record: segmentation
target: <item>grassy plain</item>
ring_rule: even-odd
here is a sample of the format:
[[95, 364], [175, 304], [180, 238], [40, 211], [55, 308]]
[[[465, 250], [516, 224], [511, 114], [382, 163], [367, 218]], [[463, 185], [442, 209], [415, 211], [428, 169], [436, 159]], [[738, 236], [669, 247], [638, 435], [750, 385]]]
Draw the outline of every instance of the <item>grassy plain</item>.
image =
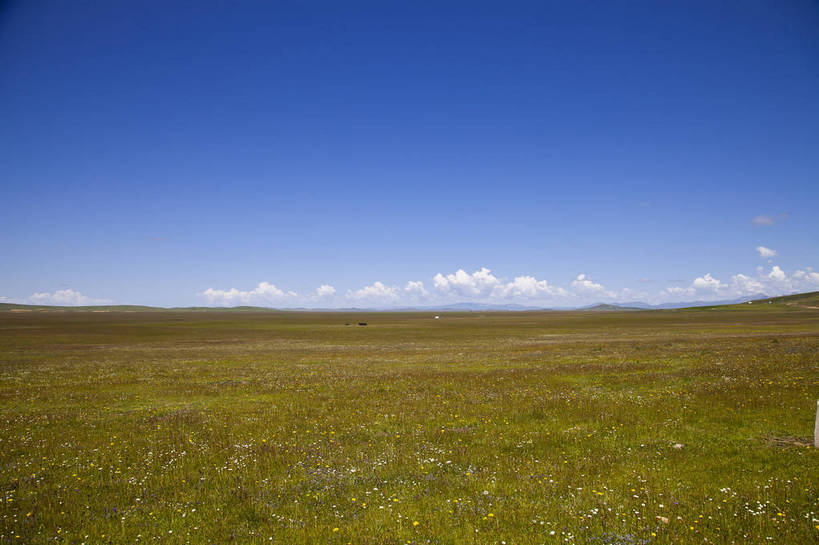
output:
[[819, 450], [810, 447], [819, 388], [819, 310], [808, 299], [731, 307], [639, 312], [445, 313], [436, 321], [430, 313], [165, 312], [100, 312], [4, 311], [0, 317], [0, 543], [355, 543], [516, 544], [819, 543]]

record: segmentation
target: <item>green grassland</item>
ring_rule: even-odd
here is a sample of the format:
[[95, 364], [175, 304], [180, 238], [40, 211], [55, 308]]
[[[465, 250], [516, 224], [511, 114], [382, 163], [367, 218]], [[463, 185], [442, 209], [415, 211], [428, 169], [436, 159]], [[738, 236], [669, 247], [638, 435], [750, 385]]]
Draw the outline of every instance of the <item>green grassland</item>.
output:
[[819, 296], [809, 295], [733, 306], [665, 311], [593, 312], [443, 313], [438, 321], [429, 313], [339, 313], [92, 309], [58, 313], [46, 308], [7, 306], [0, 318], [0, 543], [239, 543], [516, 544], [819, 543], [819, 451], [811, 445], [819, 387]]

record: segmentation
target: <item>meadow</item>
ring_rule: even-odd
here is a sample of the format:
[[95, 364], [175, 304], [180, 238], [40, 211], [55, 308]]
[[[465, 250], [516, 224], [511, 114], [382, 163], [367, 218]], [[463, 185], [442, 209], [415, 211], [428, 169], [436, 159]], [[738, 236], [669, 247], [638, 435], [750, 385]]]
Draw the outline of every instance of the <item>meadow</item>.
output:
[[819, 309], [812, 299], [784, 299], [759, 304], [668, 311], [469, 313], [343, 313], [200, 311], [6, 309], [0, 313], [0, 543], [139, 543], [518, 544], [819, 543], [819, 449], [813, 448], [813, 428], [819, 389]]

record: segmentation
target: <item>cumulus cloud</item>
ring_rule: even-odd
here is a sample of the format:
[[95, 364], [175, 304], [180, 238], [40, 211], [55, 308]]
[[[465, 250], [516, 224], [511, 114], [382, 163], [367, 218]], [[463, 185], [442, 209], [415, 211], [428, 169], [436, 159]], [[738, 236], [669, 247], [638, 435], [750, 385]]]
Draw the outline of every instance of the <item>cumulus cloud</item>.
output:
[[565, 296], [569, 293], [564, 289], [550, 285], [546, 280], [538, 280], [532, 276], [521, 276], [515, 278], [513, 281], [496, 287], [493, 291], [493, 295], [505, 298], [515, 297], [534, 298], [546, 295], [556, 295]]
[[763, 246], [757, 246], [756, 250], [762, 258], [771, 258], [777, 256], [777, 251]]
[[246, 291], [242, 291], [235, 288], [224, 290], [209, 288], [200, 294], [203, 297], [208, 300], [210, 304], [222, 306], [243, 305], [269, 305], [283, 302], [297, 298], [297, 293], [290, 291], [285, 291], [267, 282], [260, 282], [254, 289]]
[[747, 294], [754, 294], [763, 293], [765, 288], [764, 284], [759, 280], [753, 278], [740, 273], [732, 276], [732, 284], [738, 293]]
[[677, 296], [680, 295], [686, 295], [693, 294], [694, 291], [693, 288], [688, 288], [676, 286], [666, 288], [663, 292], [665, 294]]
[[331, 297], [337, 292], [333, 286], [324, 284], [320, 286], [316, 289], [316, 296], [320, 298]]
[[805, 271], [801, 270], [795, 271], [792, 278], [796, 282], [801, 286], [805, 286], [808, 288], [814, 288], [819, 287], [819, 273], [813, 272], [811, 268], [807, 268]]
[[[712, 298], [727, 288], [726, 284], [714, 277], [708, 272], [704, 276], [698, 277], [687, 287], [678, 287], [680, 286], [669, 287], [663, 290], [662, 295], [677, 297], [701, 297]], [[752, 279], [740, 275], [747, 284]]]
[[777, 281], [783, 281], [787, 278], [784, 272], [780, 267], [775, 265], [772, 269], [768, 276], [771, 279]]
[[[604, 301], [622, 302], [640, 300], [654, 303], [676, 301], [715, 301], [762, 294], [772, 296], [819, 289], [819, 274], [809, 267], [792, 272], [768, 263], [747, 274], [740, 273], [718, 277], [709, 272], [694, 278], [691, 282], [671, 281], [676, 285], [657, 291], [635, 291], [628, 288], [610, 289], [585, 274], [579, 274], [566, 284], [556, 285], [533, 275], [516, 276], [511, 280], [497, 276], [488, 268], [483, 267], [468, 273], [463, 268], [447, 274], [440, 272], [433, 277], [431, 286], [419, 280], [411, 280], [404, 283], [387, 284], [377, 281], [370, 285], [340, 293], [332, 285], [324, 284], [300, 297], [294, 292], [284, 290], [264, 281], [249, 291], [209, 289], [199, 294], [214, 305], [229, 305], [250, 304], [264, 306], [323, 306], [359, 305], [388, 306], [446, 304], [457, 301], [498, 303], [513, 302], [553, 306], [573, 306]], [[98, 302], [70, 290], [62, 290], [53, 294], [35, 294], [30, 300], [54, 302], [59, 299], [62, 304], [87, 304]]]
[[486, 297], [490, 295], [495, 288], [501, 284], [500, 280], [493, 275], [489, 269], [484, 267], [470, 274], [461, 269], [453, 273], [445, 275], [438, 273], [433, 279], [433, 284], [436, 290], [443, 294], [448, 295], [472, 297]]
[[75, 290], [68, 288], [66, 289], [58, 290], [53, 293], [34, 293], [29, 297], [29, 301], [35, 304], [50, 305], [64, 305], [69, 306], [102, 304], [111, 303], [111, 300], [90, 298]]
[[773, 217], [766, 215], [759, 215], [754, 217], [752, 221], [753, 224], [759, 226], [771, 226], [775, 224], [775, 220]]
[[721, 281], [713, 277], [709, 272], [705, 276], [696, 278], [692, 283], [691, 287], [699, 291], [712, 291], [717, 292], [722, 286]]
[[616, 293], [606, 289], [602, 284], [593, 281], [585, 274], [580, 274], [570, 283], [577, 295], [590, 295], [601, 296], [611, 298], [616, 296]]
[[587, 291], [603, 291], [604, 289], [602, 285], [594, 282], [590, 279], [584, 274], [579, 274], [572, 282], [572, 286], [580, 290]]
[[698, 277], [687, 287], [672, 287], [668, 288], [663, 292], [669, 295], [695, 297], [704, 297], [707, 299], [712, 299], [717, 296], [721, 297], [738, 296], [752, 294], [760, 294], [765, 288], [765, 282], [758, 278], [753, 278], [740, 273], [732, 276], [730, 282], [724, 282], [717, 278], [713, 277], [710, 273], [706, 273], [704, 276]]
[[372, 285], [366, 286], [357, 290], [348, 292], [348, 297], [358, 300], [370, 300], [382, 302], [393, 302], [397, 300], [399, 296], [399, 290], [394, 287], [387, 286], [379, 281], [375, 281]]
[[663, 290], [662, 295], [665, 300], [670, 297], [689, 296], [703, 297], [707, 300], [727, 299], [764, 294], [770, 296], [781, 295], [798, 292], [811, 291], [819, 289], [819, 273], [814, 272], [811, 268], [795, 271], [791, 276], [779, 266], [775, 265], [766, 273], [762, 267], [757, 268], [756, 276], [751, 276], [740, 273], [731, 276], [730, 281], [725, 282], [713, 277], [710, 273], [696, 279], [687, 287], [670, 287]]
[[422, 281], [408, 281], [403, 291], [407, 296], [414, 298], [426, 297], [428, 294], [427, 290], [426, 290]]
[[484, 267], [470, 274], [460, 268], [454, 273], [447, 274], [437, 273], [433, 279], [433, 284], [438, 294], [447, 298], [492, 299], [532, 299], [547, 296], [565, 296], [570, 295], [565, 289], [551, 285], [545, 280], [540, 280], [532, 276], [519, 276], [508, 282], [504, 282], [493, 274], [490, 269]]

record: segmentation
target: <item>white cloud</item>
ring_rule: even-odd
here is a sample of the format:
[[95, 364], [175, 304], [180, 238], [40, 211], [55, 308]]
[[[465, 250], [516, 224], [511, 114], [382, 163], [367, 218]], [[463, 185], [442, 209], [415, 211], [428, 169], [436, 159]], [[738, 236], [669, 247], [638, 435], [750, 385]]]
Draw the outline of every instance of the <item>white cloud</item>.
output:
[[297, 297], [296, 292], [282, 290], [274, 285], [267, 282], [260, 282], [255, 289], [245, 291], [241, 291], [235, 288], [224, 290], [209, 288], [200, 294], [203, 297], [208, 300], [210, 304], [223, 306], [240, 305], [268, 305], [285, 301], [291, 300]]
[[511, 297], [519, 297], [534, 298], [546, 295], [556, 295], [565, 296], [569, 294], [565, 289], [552, 286], [545, 280], [538, 280], [532, 276], [521, 276], [516, 278], [511, 282], [498, 286], [493, 291], [493, 295], [506, 298]]
[[320, 298], [333, 296], [337, 292], [333, 286], [324, 284], [320, 286], [316, 289], [316, 296]]
[[692, 297], [702, 297], [706, 300], [729, 299], [763, 294], [770, 296], [782, 295], [819, 289], [819, 273], [814, 272], [811, 268], [796, 271], [790, 276], [779, 266], [775, 265], [766, 273], [763, 267], [758, 267], [755, 276], [750, 276], [740, 273], [733, 275], [730, 282], [722, 282], [709, 274], [695, 279], [689, 287], [668, 287], [660, 295], [660, 300], [667, 300], [681, 296]]
[[734, 289], [734, 291], [740, 294], [756, 294], [763, 293], [765, 288], [764, 284], [759, 280], [753, 278], [740, 273], [733, 276], [731, 284]]
[[780, 282], [786, 280], [786, 276], [784, 272], [780, 267], [775, 265], [772, 269], [768, 276], [771, 279]]
[[53, 293], [34, 293], [29, 297], [29, 301], [36, 304], [49, 305], [64, 305], [68, 306], [85, 305], [91, 305], [111, 303], [111, 300], [103, 299], [96, 299], [88, 297], [78, 291], [69, 288], [58, 290]]
[[423, 281], [408, 281], [403, 291], [407, 295], [414, 298], [424, 297], [428, 296], [428, 293], [424, 286]]
[[450, 274], [444, 275], [440, 273], [436, 274], [433, 279], [433, 283], [436, 290], [445, 295], [467, 297], [486, 297], [490, 295], [495, 288], [501, 284], [500, 280], [493, 275], [490, 270], [484, 267], [474, 273], [470, 274], [461, 269], [457, 270], [454, 274]]
[[660, 295], [662, 299], [668, 300], [669, 296], [674, 298], [683, 297], [690, 297], [715, 295], [726, 286], [720, 280], [713, 277], [710, 273], [706, 273], [704, 276], [698, 277], [687, 287], [681, 287], [677, 286], [669, 287], [663, 290]]
[[624, 288], [620, 290], [619, 295], [621, 297], [625, 297], [632, 298], [641, 293], [643, 292], [640, 292], [636, 291], [629, 288]]
[[753, 225], [764, 226], [771, 226], [775, 224], [775, 220], [773, 217], [766, 215], [759, 215], [754, 217], [752, 221]]
[[[511, 302], [549, 306], [574, 306], [603, 301], [610, 302], [645, 301], [651, 303], [678, 301], [715, 301], [762, 294], [773, 296], [819, 289], [819, 273], [810, 268], [803, 268], [790, 274], [779, 266], [769, 264], [747, 274], [739, 273], [719, 278], [709, 273], [696, 277], [688, 284], [679, 284], [657, 291], [650, 292], [626, 288], [610, 289], [585, 274], [579, 274], [567, 284], [560, 286], [531, 275], [517, 276], [510, 280], [496, 276], [490, 269], [483, 267], [469, 273], [461, 268], [450, 274], [436, 273], [432, 280], [432, 287], [419, 280], [410, 280], [403, 284], [388, 285], [378, 281], [366, 286], [340, 293], [332, 285], [323, 284], [301, 297], [291, 291], [286, 291], [264, 281], [249, 291], [209, 289], [199, 294], [214, 305], [235, 305], [246, 304], [287, 307], [304, 306], [332, 306], [355, 305], [391, 306], [445, 304], [457, 301], [468, 301], [496, 303]], [[71, 290], [62, 290], [52, 294], [35, 294], [29, 300], [62, 304], [91, 304], [105, 301], [91, 299]]]
[[584, 274], [579, 274], [572, 282], [572, 286], [580, 290], [585, 291], [603, 291], [603, 287], [600, 283], [595, 283]]
[[395, 302], [399, 296], [399, 290], [394, 287], [387, 286], [377, 280], [372, 285], [366, 286], [357, 290], [348, 292], [348, 297], [358, 300], [367, 299], [382, 302]]
[[691, 286], [694, 289], [700, 291], [712, 291], [717, 292], [722, 286], [721, 281], [717, 279], [712, 277], [710, 273], [706, 273], [705, 276], [696, 278], [693, 282]]
[[763, 246], [757, 246], [756, 250], [762, 258], [771, 258], [777, 255], [777, 251]]
[[807, 268], [807, 270], [798, 270], [794, 272], [793, 278], [798, 281], [819, 286], [819, 273], [813, 272], [811, 268]]
[[686, 288], [675, 286], [669, 287], [663, 291], [667, 293], [673, 295], [680, 295], [685, 294], [687, 295], [694, 292], [692, 288]]
[[503, 282], [493, 274], [490, 269], [484, 267], [470, 274], [460, 268], [454, 273], [447, 274], [437, 273], [433, 279], [433, 284], [438, 294], [446, 298], [491, 299], [529, 299], [542, 298], [548, 296], [568, 296], [569, 294], [565, 289], [551, 285], [545, 280], [539, 280], [532, 276], [519, 276], [508, 282]]
[[616, 293], [608, 290], [601, 284], [593, 281], [585, 274], [579, 274], [571, 283], [571, 285], [576, 291], [578, 295], [589, 295], [602, 296], [610, 298], [615, 297]]

